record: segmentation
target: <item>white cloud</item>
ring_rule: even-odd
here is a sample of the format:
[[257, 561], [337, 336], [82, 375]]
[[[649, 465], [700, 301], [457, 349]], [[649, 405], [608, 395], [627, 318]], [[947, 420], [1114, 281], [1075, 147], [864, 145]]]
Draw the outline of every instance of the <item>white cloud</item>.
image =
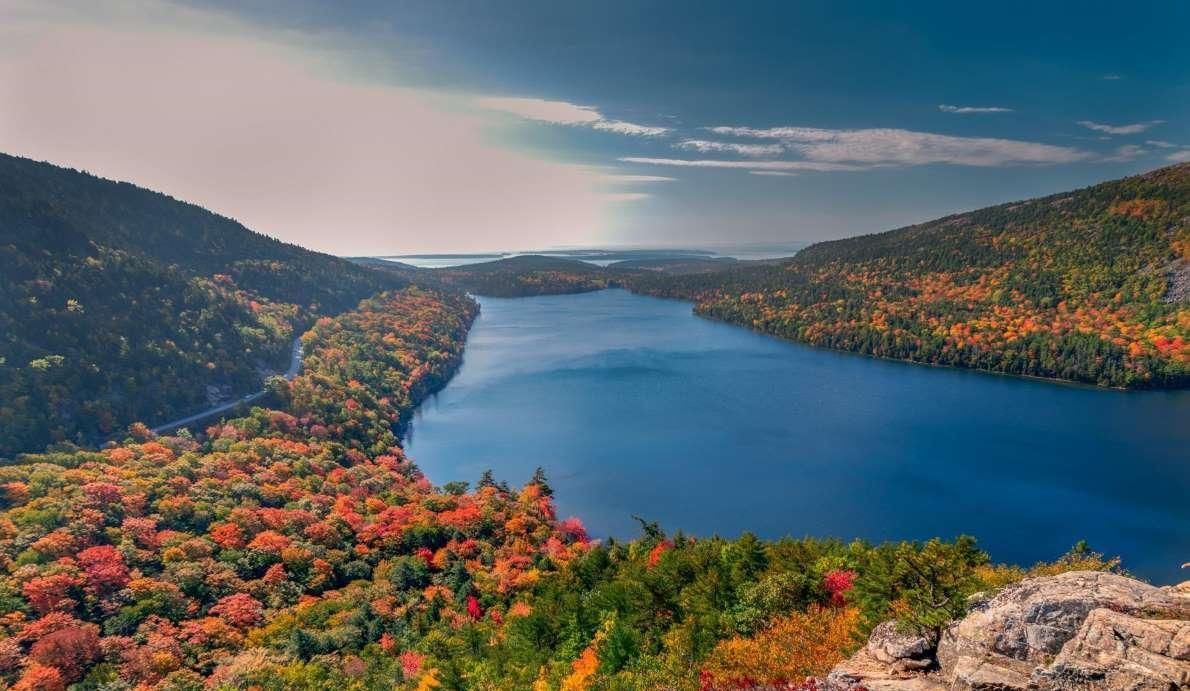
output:
[[1190, 149], [1182, 149], [1184, 150], [1173, 152], [1166, 157], [1166, 160], [1175, 163], [1190, 162]]
[[1101, 79], [1111, 81], [1121, 80], [1123, 77], [1118, 74], [1110, 73], [1102, 76]]
[[615, 120], [616, 121], [601, 120], [590, 124], [594, 129], [613, 132], [620, 134], [635, 136], [659, 136], [669, 133], [671, 128], [646, 126], [628, 122]]
[[630, 163], [665, 166], [686, 167], [790, 171], [795, 170], [805, 170], [829, 172], [834, 171], [850, 171], [863, 170], [868, 167], [811, 161], [738, 161], [716, 160], [699, 160], [641, 157], [621, 157], [620, 161]]
[[676, 181], [677, 178], [665, 176], [625, 174], [609, 174], [601, 177], [601, 180], [614, 184], [648, 183], [655, 182], [669, 182]]
[[1156, 120], [1125, 125], [1112, 125], [1099, 123], [1092, 121], [1083, 120], [1076, 123], [1091, 130], [1113, 135], [1122, 135], [1137, 134], [1146, 131], [1156, 125], [1162, 124], [1164, 120]]
[[1146, 144], [1160, 148], [1168, 149], [1183, 148], [1182, 146], [1174, 143], [1162, 140], [1146, 140]]
[[716, 134], [740, 137], [766, 139], [795, 139], [802, 140], [814, 137], [825, 139], [831, 138], [836, 130], [802, 127], [791, 127], [757, 128], [733, 126], [716, 126], [704, 128]]
[[773, 170], [748, 170], [749, 174], [753, 175], [764, 176], [793, 177], [797, 176], [797, 173]]
[[557, 124], [575, 125], [596, 123], [602, 120], [602, 115], [594, 108], [561, 101], [552, 101], [534, 98], [502, 97], [482, 97], [475, 99], [476, 105], [483, 109], [499, 111], [515, 115], [527, 119]]
[[715, 152], [725, 152], [748, 156], [769, 156], [784, 153], [784, 147], [779, 144], [747, 144], [702, 140], [685, 140], [675, 145], [675, 148], [694, 150], [702, 153]]
[[669, 132], [670, 128], [647, 126], [619, 120], [608, 120], [594, 107], [578, 105], [562, 101], [555, 101], [533, 98], [509, 97], [482, 97], [474, 99], [474, 104], [482, 109], [508, 113], [526, 119], [554, 124], [577, 126], [589, 126], [598, 130], [633, 136], [660, 136]]
[[800, 153], [807, 161], [875, 165], [919, 165], [939, 163], [972, 166], [992, 166], [1067, 163], [1091, 159], [1093, 154], [1075, 148], [1016, 140], [976, 137], [961, 137], [889, 128], [844, 130], [802, 127], [755, 128], [720, 126], [707, 129], [718, 134], [746, 138], [779, 140], [786, 149]]
[[[480, 250], [513, 237], [523, 245], [589, 244], [600, 240], [611, 204], [600, 171], [538, 158], [502, 147], [490, 139], [491, 115], [450, 107], [449, 99], [435, 92], [334, 77], [326, 62], [357, 54], [291, 33], [280, 36], [243, 25], [193, 28], [210, 13], [139, 0], [133, 4], [154, 7], [160, 19], [147, 20], [140, 12], [98, 17], [64, 8], [41, 14], [42, 3], [29, 3], [13, 14], [13, 5], [0, 1], [0, 151], [74, 167], [157, 189], [240, 220], [255, 230], [320, 250], [345, 254], [430, 250]], [[582, 118], [581, 110], [536, 110], [555, 118]]]
[[986, 107], [958, 106], [942, 104], [937, 107], [943, 112], [959, 114], [1005, 113], [1014, 112], [1014, 109], [1003, 107]]
[[1142, 147], [1137, 145], [1123, 145], [1116, 148], [1114, 152], [1102, 160], [1116, 162], [1131, 161], [1149, 152]]

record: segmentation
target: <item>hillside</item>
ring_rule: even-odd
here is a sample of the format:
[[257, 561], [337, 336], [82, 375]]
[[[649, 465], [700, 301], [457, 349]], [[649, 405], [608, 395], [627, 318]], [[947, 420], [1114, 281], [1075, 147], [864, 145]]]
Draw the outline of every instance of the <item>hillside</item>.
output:
[[259, 389], [265, 372], [283, 366], [293, 337], [317, 315], [341, 312], [378, 291], [403, 286], [408, 280], [392, 272], [381, 273], [258, 234], [229, 219], [149, 190], [30, 160], [0, 155], [0, 374], [0, 457], [41, 449], [55, 441], [94, 443], [135, 420], [158, 422], [205, 407], [214, 399]]
[[653, 272], [636, 274], [626, 281], [637, 292], [695, 300], [697, 313], [801, 342], [882, 357], [1119, 387], [1186, 387], [1190, 379], [1190, 163], [1067, 193], [988, 208], [882, 233], [811, 245], [785, 264], [736, 268], [723, 272], [683, 276]]
[[446, 284], [467, 290], [476, 294], [499, 297], [519, 297], [536, 295], [577, 293], [606, 288], [609, 284], [607, 273], [598, 266], [583, 261], [539, 255], [523, 255], [489, 262], [484, 262], [434, 270], [433, 275]]

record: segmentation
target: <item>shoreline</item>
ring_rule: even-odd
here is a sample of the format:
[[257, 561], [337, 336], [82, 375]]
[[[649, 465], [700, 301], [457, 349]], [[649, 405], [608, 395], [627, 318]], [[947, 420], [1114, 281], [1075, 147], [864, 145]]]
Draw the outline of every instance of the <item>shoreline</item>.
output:
[[858, 351], [819, 345], [789, 338], [753, 327], [697, 312], [698, 303], [687, 298], [658, 295], [636, 291], [626, 285], [610, 285], [603, 288], [572, 292], [517, 296], [476, 296], [498, 299], [512, 300], [535, 297], [571, 296], [610, 290], [622, 290], [635, 296], [690, 304], [693, 316], [712, 322], [746, 330], [759, 335], [786, 343], [809, 348], [819, 351], [856, 356], [879, 361], [994, 376], [1004, 378], [1039, 382], [1085, 390], [1134, 394], [1141, 393], [1162, 393], [1190, 391], [1190, 387], [1122, 387], [1106, 386], [1065, 378], [995, 371], [990, 369], [921, 361], [877, 355]]

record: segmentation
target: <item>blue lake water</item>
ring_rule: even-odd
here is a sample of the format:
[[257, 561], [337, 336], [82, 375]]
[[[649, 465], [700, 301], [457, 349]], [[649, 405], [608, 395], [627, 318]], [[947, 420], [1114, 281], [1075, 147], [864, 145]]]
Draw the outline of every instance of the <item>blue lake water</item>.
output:
[[588, 294], [514, 299], [481, 298], [482, 311], [468, 339], [463, 366], [447, 387], [417, 410], [405, 447], [434, 483], [477, 480], [484, 469], [519, 487], [540, 464], [555, 490], [560, 515], [579, 515], [594, 536], [634, 537], [639, 531], [632, 514], [696, 535], [829, 536], [878, 540], [976, 535], [995, 560], [1026, 564], [1058, 556], [1081, 538], [1098, 550], [1123, 556], [1127, 568], [1156, 582], [1185, 579], [1178, 566], [1190, 560], [1190, 392], [1110, 391], [884, 361], [806, 347], [695, 317], [689, 304], [607, 290]]

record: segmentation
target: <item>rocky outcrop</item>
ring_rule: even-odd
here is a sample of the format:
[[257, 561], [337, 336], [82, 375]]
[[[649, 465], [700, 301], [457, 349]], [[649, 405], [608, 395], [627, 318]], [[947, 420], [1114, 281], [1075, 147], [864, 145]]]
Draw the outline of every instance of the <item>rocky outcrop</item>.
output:
[[945, 688], [935, 676], [926, 673], [936, 666], [933, 657], [935, 643], [923, 637], [898, 633], [895, 622], [889, 621], [879, 625], [873, 630], [865, 647], [832, 670], [826, 682], [828, 689], [855, 689], [862, 688], [868, 691], [878, 691], [898, 689], [908, 691], [940, 691]]
[[1190, 583], [1160, 589], [1113, 573], [1073, 572], [1051, 577], [1029, 579], [1008, 587], [947, 628], [934, 648], [928, 641], [898, 635], [890, 623], [878, 626], [866, 647], [833, 670], [824, 684], [828, 690], [845, 691], [862, 688], [871, 691], [975, 691], [1128, 689], [1134, 691], [1174, 691], [1190, 688]]
[[1074, 638], [1065, 644], [1055, 660], [1038, 674], [1039, 680], [1060, 688], [1085, 686], [1097, 683], [1107, 689], [1166, 689], [1177, 683], [1190, 688], [1190, 622], [1169, 620], [1145, 620], [1105, 609], [1096, 609], [1091, 612]]
[[1166, 267], [1167, 288], [1162, 300], [1167, 303], [1190, 302], [1190, 260], [1180, 259]]

